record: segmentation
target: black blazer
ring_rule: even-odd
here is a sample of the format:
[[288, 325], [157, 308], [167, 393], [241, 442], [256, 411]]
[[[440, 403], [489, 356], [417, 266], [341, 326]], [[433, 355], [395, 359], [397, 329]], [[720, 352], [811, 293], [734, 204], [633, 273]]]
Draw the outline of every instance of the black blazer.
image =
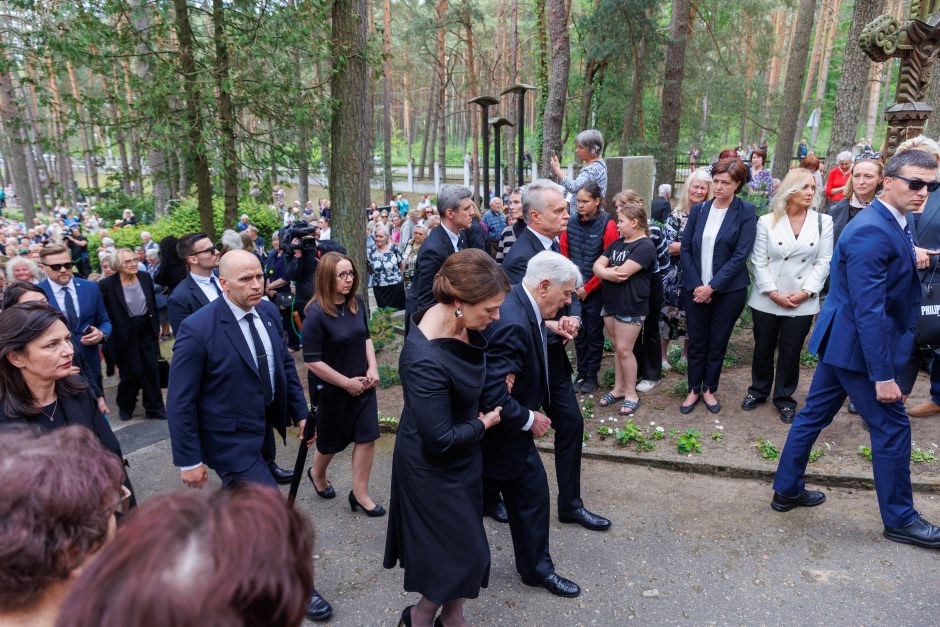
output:
[[[435, 303], [432, 290], [434, 277], [448, 257], [455, 252], [454, 248], [448, 235], [442, 225], [431, 230], [426, 240], [421, 247], [416, 262], [412, 283], [407, 295], [407, 311], [409, 315]], [[457, 236], [461, 246], [466, 248], [466, 235], [462, 232]]]
[[471, 227], [464, 232], [466, 235], [466, 243], [468, 248], [475, 248], [486, 251], [489, 251], [488, 240], [488, 235], [485, 229], [482, 225], [479, 220], [473, 219], [471, 223]]
[[[543, 244], [530, 228], [524, 228], [518, 236], [503, 261], [501, 267], [513, 285], [520, 284], [525, 275], [528, 262], [536, 254], [545, 250]], [[581, 317], [581, 303], [577, 297], [573, 295], [571, 304], [563, 308], [559, 313], [557, 318], [565, 315]], [[549, 337], [559, 337], [550, 333]]]
[[[924, 209], [914, 225], [915, 240], [918, 246], [929, 249], [940, 249], [940, 189], [930, 194], [925, 204]], [[936, 257], [931, 257], [932, 263], [935, 263]]]
[[[718, 232], [714, 247], [711, 286], [718, 294], [747, 288], [750, 281], [746, 263], [751, 253], [755, 241], [757, 220], [755, 206], [735, 196]], [[690, 292], [703, 284], [701, 277], [701, 256], [703, 232], [714, 200], [693, 205], [682, 237], [680, 257], [684, 287]]]
[[666, 198], [660, 196], [652, 200], [651, 207], [651, 217], [657, 221], [664, 224], [672, 209], [670, 203]]
[[185, 277], [175, 288], [168, 300], [168, 316], [174, 335], [178, 334], [180, 325], [190, 315], [210, 302], [198, 284], [192, 278], [188, 272]]
[[[514, 285], [500, 309], [500, 319], [492, 323], [483, 333], [487, 341], [486, 357], [487, 363], [481, 410], [487, 412], [498, 406], [502, 407], [500, 423], [487, 431], [482, 443], [485, 476], [498, 479], [512, 479], [522, 474], [527, 454], [533, 439], [531, 431], [522, 431], [529, 418], [529, 411], [539, 409], [545, 401], [547, 393], [546, 371], [541, 345], [541, 337], [537, 316], [527, 295], [521, 285]], [[511, 373], [516, 376], [511, 394], [507, 391], [506, 376]]]
[[[105, 305], [112, 323], [112, 333], [109, 340], [115, 348], [119, 350], [128, 343], [131, 329], [131, 317], [129, 313], [123, 289], [120, 282], [120, 275], [116, 273], [103, 279], [99, 283]], [[143, 289], [147, 305], [147, 314], [153, 333], [154, 337], [159, 337], [159, 324], [156, 313], [155, 292], [153, 281], [147, 272], [138, 272], [137, 277]]]

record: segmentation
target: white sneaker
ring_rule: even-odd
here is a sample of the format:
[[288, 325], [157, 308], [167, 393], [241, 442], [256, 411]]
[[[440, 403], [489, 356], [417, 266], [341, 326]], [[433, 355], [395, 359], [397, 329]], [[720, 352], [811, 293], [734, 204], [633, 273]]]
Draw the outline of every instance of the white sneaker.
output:
[[662, 360], [661, 367], [663, 371], [667, 372], [672, 370], [672, 366], [671, 365], [666, 359]]
[[641, 380], [636, 386], [636, 392], [647, 392], [651, 390], [656, 387], [660, 383], [657, 381]]

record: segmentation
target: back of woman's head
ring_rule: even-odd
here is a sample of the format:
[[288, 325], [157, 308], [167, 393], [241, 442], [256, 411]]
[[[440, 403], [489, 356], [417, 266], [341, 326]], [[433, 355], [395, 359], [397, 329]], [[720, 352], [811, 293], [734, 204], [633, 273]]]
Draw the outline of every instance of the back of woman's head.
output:
[[42, 295], [45, 299], [45, 292], [35, 284], [23, 281], [15, 281], [7, 285], [3, 293], [2, 303], [0, 303], [0, 309], [6, 309], [18, 303], [24, 294], [29, 293]]
[[286, 504], [278, 491], [263, 486], [247, 485], [234, 489], [195, 491], [158, 496], [144, 502], [127, 516], [115, 538], [76, 583], [63, 606], [57, 627], [123, 627], [131, 624], [152, 627], [241, 627], [297, 627], [303, 622], [305, 601], [313, 585], [312, 556], [312, 533], [302, 515]]
[[124, 473], [121, 460], [102, 446], [90, 430], [81, 426], [71, 426], [49, 431], [26, 427], [8, 427], [0, 431], [0, 614], [28, 610], [40, 603], [51, 585], [67, 582], [74, 572], [106, 542], [113, 512], [110, 507], [119, 501]]
[[622, 215], [629, 220], [637, 220], [637, 229], [642, 231], [649, 236], [649, 226], [648, 217], [643, 200], [638, 193], [633, 190], [627, 189], [617, 194], [613, 200], [616, 211], [618, 215]]
[[472, 305], [491, 298], [501, 292], [508, 292], [509, 286], [507, 277], [492, 258], [480, 249], [468, 249], [450, 255], [435, 276], [432, 289], [437, 302], [450, 305], [456, 301]]
[[169, 235], [160, 240], [159, 245], [160, 257], [161, 263], [168, 267], [174, 267], [181, 266], [185, 263], [179, 255], [177, 248], [179, 241], [175, 236]]

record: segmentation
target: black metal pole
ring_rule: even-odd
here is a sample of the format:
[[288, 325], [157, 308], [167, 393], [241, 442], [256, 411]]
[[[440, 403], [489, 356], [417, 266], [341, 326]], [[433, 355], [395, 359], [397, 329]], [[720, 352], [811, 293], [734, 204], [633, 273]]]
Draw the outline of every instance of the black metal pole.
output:
[[510, 87], [501, 92], [501, 96], [509, 93], [513, 93], [517, 95], [517, 117], [516, 121], [517, 129], [518, 152], [517, 163], [517, 183], [519, 187], [523, 186], [525, 178], [524, 176], [525, 162], [524, 156], [525, 152], [525, 92], [537, 89], [533, 86], [524, 84], [518, 84]]
[[501, 174], [501, 128], [506, 125], [512, 126], [511, 122], [505, 118], [501, 117], [491, 118], [489, 122], [493, 126], [494, 134], [495, 177], [494, 188], [496, 196], [501, 196]]
[[[487, 205], [489, 198], [489, 153], [488, 110], [491, 105], [498, 104], [498, 99], [491, 96], [479, 96], [468, 101], [481, 107], [482, 138], [483, 146], [483, 206]], [[476, 197], [476, 190], [473, 190], [474, 197]]]

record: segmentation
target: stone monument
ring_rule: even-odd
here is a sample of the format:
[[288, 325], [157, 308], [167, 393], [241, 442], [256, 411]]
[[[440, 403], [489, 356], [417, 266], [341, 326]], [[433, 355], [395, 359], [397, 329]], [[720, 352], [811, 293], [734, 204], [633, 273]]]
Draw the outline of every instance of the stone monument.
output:
[[605, 158], [608, 174], [608, 183], [605, 201], [605, 206], [609, 212], [614, 213], [613, 197], [625, 189], [631, 189], [638, 193], [643, 199], [645, 208], [649, 216], [651, 202], [654, 197], [654, 186], [656, 173], [655, 160], [653, 156], [631, 156], [629, 157], [611, 157]]

